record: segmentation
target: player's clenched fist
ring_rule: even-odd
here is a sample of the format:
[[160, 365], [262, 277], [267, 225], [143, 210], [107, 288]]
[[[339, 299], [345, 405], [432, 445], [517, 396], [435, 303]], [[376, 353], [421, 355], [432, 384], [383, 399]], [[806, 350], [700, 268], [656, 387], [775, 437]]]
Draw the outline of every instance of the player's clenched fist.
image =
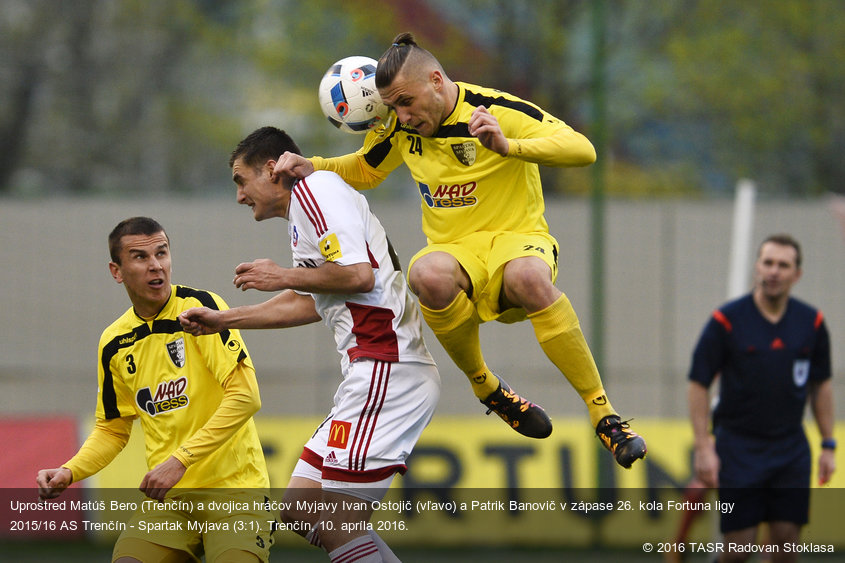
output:
[[484, 147], [497, 153], [504, 157], [508, 154], [509, 146], [509, 142], [503, 133], [497, 119], [483, 106], [478, 106], [472, 113], [468, 123], [468, 129], [470, 134], [478, 138]]
[[262, 291], [277, 291], [286, 288], [279, 283], [283, 269], [270, 259], [259, 259], [249, 263], [243, 263], [237, 266], [235, 272], [234, 285], [242, 290], [255, 289]]
[[301, 155], [289, 152], [286, 152], [281, 155], [275, 165], [271, 178], [274, 182], [278, 182], [282, 177], [298, 178], [302, 178], [306, 177], [314, 172], [314, 168], [312, 163]]
[[184, 331], [194, 336], [198, 336], [217, 333], [223, 329], [220, 311], [218, 311], [204, 307], [192, 308], [185, 311], [177, 317]]
[[39, 492], [39, 498], [44, 499], [52, 499], [57, 497], [72, 483], [72, 474], [70, 470], [64, 467], [45, 469], [39, 470], [37, 476], [36, 481]]

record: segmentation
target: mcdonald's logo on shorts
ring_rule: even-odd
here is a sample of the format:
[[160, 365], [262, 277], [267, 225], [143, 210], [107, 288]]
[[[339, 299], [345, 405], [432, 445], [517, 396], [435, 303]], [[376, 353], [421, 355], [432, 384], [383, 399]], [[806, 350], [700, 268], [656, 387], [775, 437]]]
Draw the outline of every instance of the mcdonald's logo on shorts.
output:
[[337, 420], [333, 420], [329, 430], [329, 436], [327, 446], [335, 448], [344, 449], [347, 447], [348, 438], [351, 431], [351, 423]]

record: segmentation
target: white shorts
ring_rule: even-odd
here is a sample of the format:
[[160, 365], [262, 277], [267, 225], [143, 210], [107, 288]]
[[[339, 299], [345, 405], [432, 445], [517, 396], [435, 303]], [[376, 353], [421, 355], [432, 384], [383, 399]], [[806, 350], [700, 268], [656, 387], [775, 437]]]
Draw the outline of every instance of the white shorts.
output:
[[403, 474], [406, 470], [405, 462], [424, 429], [432, 418], [440, 393], [440, 379], [436, 366], [412, 362], [389, 362], [361, 359], [350, 363], [346, 376], [336, 392], [331, 412], [308, 441], [292, 475], [322, 482], [324, 488], [341, 489], [387, 488], [396, 472]]

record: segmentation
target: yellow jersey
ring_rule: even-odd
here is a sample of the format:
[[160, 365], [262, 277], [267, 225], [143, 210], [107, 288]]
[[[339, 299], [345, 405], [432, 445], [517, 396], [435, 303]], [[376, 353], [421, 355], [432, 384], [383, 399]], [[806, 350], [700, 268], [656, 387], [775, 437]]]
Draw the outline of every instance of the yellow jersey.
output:
[[[217, 309], [229, 308], [220, 297], [210, 292], [174, 285], [168, 302], [153, 320], [140, 318], [131, 307], [103, 332], [99, 342], [97, 420], [106, 420], [121, 417], [139, 417], [145, 437], [147, 465], [151, 469], [165, 460], [196, 435], [218, 408], [224, 393], [223, 383], [239, 365], [254, 380], [254, 367], [238, 330], [229, 330], [216, 334], [196, 337], [184, 332], [177, 317], [185, 309], [201, 306]], [[265, 461], [253, 420], [251, 416], [230, 438], [189, 466], [178, 484], [179, 488], [227, 487], [238, 488], [262, 488], [270, 486]], [[214, 429], [204, 433], [213, 439]], [[181, 448], [183, 457], [192, 453]]]
[[[352, 155], [333, 158], [311, 157], [314, 168], [334, 171], [357, 189], [373, 188], [403, 162], [408, 166], [421, 197], [422, 228], [430, 243], [449, 243], [478, 231], [505, 232], [548, 232], [538, 165], [569, 166], [589, 164], [595, 160], [595, 152], [590, 142], [565, 123], [532, 104], [508, 93], [488, 88], [457, 82], [459, 92], [455, 108], [432, 137], [423, 137], [413, 129], [399, 123], [394, 114], [387, 125], [368, 132], [361, 149]], [[496, 118], [510, 146], [508, 155], [504, 157], [484, 147], [478, 139], [469, 133], [468, 122], [475, 108], [483, 105]]]

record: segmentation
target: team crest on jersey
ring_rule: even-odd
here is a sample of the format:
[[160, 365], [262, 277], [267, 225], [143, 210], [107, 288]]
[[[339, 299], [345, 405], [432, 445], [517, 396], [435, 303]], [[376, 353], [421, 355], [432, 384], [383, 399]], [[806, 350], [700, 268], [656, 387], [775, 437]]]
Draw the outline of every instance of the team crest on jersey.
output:
[[159, 383], [154, 395], [149, 387], [141, 388], [136, 395], [136, 402], [139, 408], [153, 416], [166, 412], [186, 407], [189, 403], [189, 399], [185, 392], [187, 387], [187, 378], [183, 376], [177, 379]]
[[474, 164], [476, 160], [476, 145], [474, 141], [465, 141], [467, 142], [452, 144], [451, 147], [453, 152], [459, 161], [466, 166], [470, 166]]
[[186, 360], [185, 345], [184, 338], [180, 337], [178, 340], [166, 343], [168, 354], [171, 360], [176, 367], [180, 368], [184, 367]]
[[342, 253], [338, 239], [336, 234], [331, 233], [320, 242], [320, 252], [327, 261], [332, 262], [342, 257]]
[[799, 359], [794, 362], [793, 369], [793, 382], [798, 387], [803, 387], [806, 383], [809, 375], [810, 367], [810, 359]]

